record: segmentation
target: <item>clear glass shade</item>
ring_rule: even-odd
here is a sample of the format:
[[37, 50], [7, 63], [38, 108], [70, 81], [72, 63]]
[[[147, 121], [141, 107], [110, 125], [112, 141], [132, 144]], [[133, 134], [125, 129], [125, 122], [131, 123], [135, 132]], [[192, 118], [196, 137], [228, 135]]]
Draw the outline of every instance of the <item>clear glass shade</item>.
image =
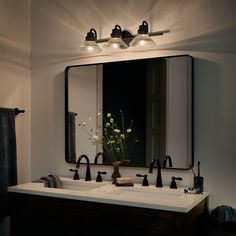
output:
[[156, 45], [156, 44], [148, 34], [139, 34], [130, 42], [129, 46], [130, 44], [130, 47], [150, 47]]
[[104, 49], [107, 50], [113, 50], [124, 49], [128, 48], [127, 44], [119, 37], [113, 37], [109, 39], [104, 46]]
[[91, 53], [98, 53], [102, 51], [102, 50], [97, 44], [95, 41], [84, 41], [84, 42], [80, 47], [80, 53], [88, 54]]

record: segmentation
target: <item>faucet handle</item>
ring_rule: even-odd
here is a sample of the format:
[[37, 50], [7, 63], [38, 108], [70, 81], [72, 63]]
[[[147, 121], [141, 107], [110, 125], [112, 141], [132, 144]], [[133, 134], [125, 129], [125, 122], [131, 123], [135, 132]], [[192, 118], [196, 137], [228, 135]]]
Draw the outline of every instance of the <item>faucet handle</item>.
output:
[[182, 177], [174, 177], [173, 175], [172, 180], [170, 186], [170, 188], [177, 189], [177, 185], [175, 180], [177, 180], [181, 181], [182, 179]]
[[98, 174], [96, 178], [96, 182], [102, 182], [102, 179], [101, 174], [105, 175], [106, 174], [108, 173], [104, 171], [103, 172], [99, 171], [96, 173]]
[[75, 172], [73, 179], [75, 180], [79, 180], [80, 178], [79, 179], [78, 169], [72, 170], [74, 169], [69, 169], [69, 171], [74, 172]]
[[142, 184], [142, 186], [149, 186], [149, 181], [148, 183], [147, 175], [146, 174], [142, 175], [140, 174], [136, 174], [137, 177], [144, 177]]

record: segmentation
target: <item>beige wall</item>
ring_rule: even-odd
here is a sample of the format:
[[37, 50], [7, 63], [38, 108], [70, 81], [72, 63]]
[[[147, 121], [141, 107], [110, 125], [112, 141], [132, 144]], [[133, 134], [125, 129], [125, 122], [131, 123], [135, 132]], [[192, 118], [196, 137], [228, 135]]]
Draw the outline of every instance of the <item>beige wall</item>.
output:
[[5, 0], [0, 0], [0, 66], [1, 70], [0, 75], [0, 107], [17, 108], [26, 110], [24, 114], [19, 114], [16, 118], [17, 151], [18, 177], [18, 182], [21, 183], [27, 181], [31, 178], [31, 109], [31, 84], [30, 75], [31, 71], [30, 42], [30, 0], [13, 1]]
[[[20, 144], [23, 154], [20, 162], [23, 169], [20, 173], [22, 179], [30, 179], [29, 174], [25, 178], [24, 175], [30, 171], [30, 159], [32, 179], [51, 173], [62, 175], [71, 175], [67, 169], [75, 166], [66, 163], [64, 159], [64, 68], [68, 65], [81, 63], [96, 62], [104, 60], [145, 56], [140, 52], [117, 56], [106, 56], [87, 59], [81, 59], [78, 55], [78, 48], [88, 30], [92, 27], [97, 29], [99, 37], [108, 37], [115, 24], [119, 24], [135, 33], [142, 20], [147, 20], [150, 24], [150, 28], [154, 31], [170, 29], [170, 33], [155, 39], [158, 44], [156, 51], [148, 52], [148, 55], [183, 54], [187, 53], [194, 57], [195, 93], [195, 111], [194, 115], [195, 123], [195, 161], [200, 160], [202, 165], [202, 174], [205, 179], [205, 188], [211, 192], [210, 203], [210, 208], [222, 204], [228, 204], [236, 207], [235, 194], [236, 196], [235, 182], [236, 130], [235, 126], [236, 114], [235, 104], [236, 96], [235, 64], [236, 60], [236, 17], [235, 12], [236, 4], [235, 0], [195, 0], [144, 0], [120, 0], [116, 1], [102, 0], [79, 1], [66, 0], [31, 0], [31, 43], [32, 53], [31, 102], [30, 98], [30, 73], [29, 66], [21, 66], [18, 62], [25, 58], [25, 50], [19, 51], [11, 47], [4, 47], [7, 55], [13, 55], [13, 60], [1, 59], [1, 67], [12, 80], [12, 87], [9, 79], [5, 76], [0, 78], [3, 82], [1, 86], [1, 97], [3, 91], [9, 91], [8, 96], [16, 97], [18, 105], [28, 110], [32, 109], [31, 120], [29, 112], [23, 115], [24, 123], [20, 126], [27, 134], [22, 133], [21, 138], [24, 142]], [[9, 21], [16, 17], [13, 13], [17, 12], [20, 16], [17, 22], [24, 22], [25, 26], [10, 24], [18, 35], [13, 35], [5, 22], [5, 35], [11, 35], [12, 40], [28, 49], [29, 45], [29, 11], [25, 14], [25, 5], [30, 6], [28, 1], [1, 1], [1, 4], [7, 5], [5, 14], [12, 14]], [[184, 177], [183, 185], [192, 185], [192, 175], [190, 171], [163, 171], [163, 179], [165, 184], [169, 184], [171, 176], [175, 175]], [[134, 177], [136, 173], [147, 173], [146, 169], [122, 169], [122, 174]], [[18, 87], [18, 93], [14, 96], [14, 87], [17, 83], [24, 92], [23, 95]], [[148, 174], [151, 182], [155, 182], [155, 175]], [[91, 175], [96, 176], [97, 167], [93, 167]], [[15, 106], [15, 103], [4, 102], [4, 105]], [[79, 171], [83, 177], [84, 168]], [[1, 35], [1, 45], [5, 45]], [[30, 120], [31, 122], [31, 140], [30, 137]], [[31, 158], [28, 157], [32, 147]], [[26, 61], [30, 64], [28, 55]], [[4, 17], [1, 11], [0, 18]], [[99, 170], [107, 169], [99, 167]]]

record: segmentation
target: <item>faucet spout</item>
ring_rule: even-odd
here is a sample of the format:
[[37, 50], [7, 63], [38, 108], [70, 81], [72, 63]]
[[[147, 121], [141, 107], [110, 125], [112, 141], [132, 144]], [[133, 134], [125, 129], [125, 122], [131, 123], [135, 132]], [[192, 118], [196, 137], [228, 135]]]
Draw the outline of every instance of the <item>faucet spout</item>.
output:
[[159, 160], [156, 159], [152, 161], [149, 168], [149, 173], [153, 173], [153, 168], [156, 161], [157, 164], [157, 174], [156, 183], [156, 187], [163, 187], [162, 183], [161, 170], [161, 165]]
[[106, 163], [105, 162], [105, 157], [103, 152], [98, 152], [95, 157], [94, 160], [94, 164], [97, 164], [98, 157], [101, 156], [102, 156], [102, 164]]
[[76, 168], [79, 168], [80, 167], [80, 163], [83, 158], [85, 158], [86, 162], [87, 162], [86, 173], [85, 181], [91, 181], [91, 177], [90, 166], [90, 162], [88, 156], [84, 154], [82, 154], [78, 159], [76, 164]]
[[164, 160], [163, 163], [163, 168], [166, 168], [167, 166], [167, 160], [169, 163], [169, 168], [172, 167], [173, 167], [172, 162], [172, 160], [170, 156], [168, 155], [166, 155]]

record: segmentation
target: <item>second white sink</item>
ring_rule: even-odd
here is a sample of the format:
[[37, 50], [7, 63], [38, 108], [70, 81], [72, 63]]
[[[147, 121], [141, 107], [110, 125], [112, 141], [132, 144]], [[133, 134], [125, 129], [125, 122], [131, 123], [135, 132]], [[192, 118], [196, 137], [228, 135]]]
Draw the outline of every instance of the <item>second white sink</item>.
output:
[[129, 187], [125, 188], [121, 188], [113, 191], [111, 193], [116, 195], [128, 197], [138, 198], [153, 199], [158, 200], [156, 199], [163, 200], [175, 200], [184, 196], [184, 191], [182, 190], [177, 190], [162, 188], [154, 188], [156, 189], [149, 187]]

